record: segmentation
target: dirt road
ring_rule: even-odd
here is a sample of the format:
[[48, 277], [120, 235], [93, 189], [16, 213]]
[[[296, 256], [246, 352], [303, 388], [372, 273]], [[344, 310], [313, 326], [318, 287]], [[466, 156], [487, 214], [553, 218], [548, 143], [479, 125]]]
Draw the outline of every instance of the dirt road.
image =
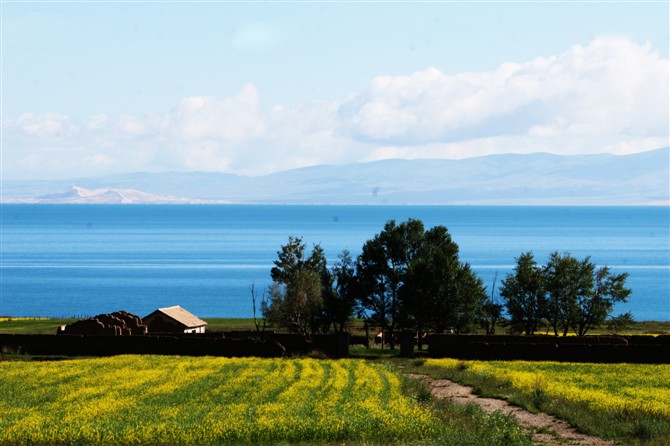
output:
[[522, 408], [512, 405], [504, 400], [480, 397], [472, 392], [472, 388], [444, 379], [433, 379], [425, 375], [407, 374], [409, 378], [422, 380], [430, 389], [432, 394], [439, 399], [447, 399], [459, 404], [475, 403], [487, 412], [500, 412], [514, 417], [522, 428], [531, 433], [535, 443], [548, 446], [584, 446], [588, 445], [599, 446], [615, 446], [615, 442], [579, 433], [566, 422], [544, 413], [531, 413]]

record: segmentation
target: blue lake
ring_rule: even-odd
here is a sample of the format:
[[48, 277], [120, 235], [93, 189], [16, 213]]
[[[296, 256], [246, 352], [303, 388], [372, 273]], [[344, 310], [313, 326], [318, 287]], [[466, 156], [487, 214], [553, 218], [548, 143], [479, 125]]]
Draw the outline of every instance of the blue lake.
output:
[[269, 271], [280, 247], [291, 236], [301, 236], [308, 246], [320, 242], [331, 265], [344, 248], [357, 255], [364, 242], [379, 232], [390, 218], [402, 221], [410, 217], [423, 220], [426, 226], [445, 225], [459, 246], [461, 260], [470, 263], [489, 288], [512, 270], [516, 256], [532, 249], [539, 263], [545, 263], [551, 251], [569, 252], [579, 258], [590, 256], [595, 263], [631, 274], [627, 284], [634, 291], [628, 303], [617, 306], [617, 312], [632, 311], [637, 320], [670, 320], [670, 207], [513, 207], [491, 206], [386, 206], [186, 205], [182, 206], [144, 205], [1, 205], [0, 315], [27, 316], [86, 316], [123, 309], [144, 316], [158, 307], [180, 305], [202, 317], [251, 317], [250, 286], [263, 290], [270, 282]]

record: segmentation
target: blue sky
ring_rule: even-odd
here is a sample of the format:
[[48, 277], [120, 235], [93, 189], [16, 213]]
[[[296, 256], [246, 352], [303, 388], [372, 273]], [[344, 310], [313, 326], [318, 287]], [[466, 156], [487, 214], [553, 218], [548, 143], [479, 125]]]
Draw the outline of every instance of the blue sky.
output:
[[65, 178], [135, 171], [195, 170], [256, 174], [321, 163], [336, 164], [391, 158], [459, 158], [497, 153], [632, 153], [668, 145], [668, 79], [669, 2], [479, 2], [398, 3], [286, 2], [238, 3], [216, 2], [2, 2], [2, 172], [5, 179]]

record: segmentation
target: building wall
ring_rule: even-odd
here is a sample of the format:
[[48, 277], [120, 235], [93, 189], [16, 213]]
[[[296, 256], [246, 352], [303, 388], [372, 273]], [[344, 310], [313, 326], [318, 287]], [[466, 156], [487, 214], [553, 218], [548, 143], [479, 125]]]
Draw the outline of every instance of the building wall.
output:
[[157, 313], [150, 315], [143, 320], [144, 324], [148, 327], [148, 333], [180, 333], [184, 332], [184, 326], [173, 319], [166, 316], [161, 313]]
[[156, 313], [148, 316], [143, 320], [144, 324], [148, 327], [148, 333], [205, 333], [205, 326], [193, 328], [187, 327], [171, 318], [161, 313]]

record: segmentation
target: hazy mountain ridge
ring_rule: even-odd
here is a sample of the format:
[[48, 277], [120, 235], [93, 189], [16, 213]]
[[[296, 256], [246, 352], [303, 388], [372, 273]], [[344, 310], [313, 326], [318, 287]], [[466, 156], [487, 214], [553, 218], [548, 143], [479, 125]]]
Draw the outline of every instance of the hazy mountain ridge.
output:
[[495, 155], [457, 160], [397, 159], [337, 166], [323, 165], [290, 170], [256, 177], [219, 173], [190, 172], [137, 173], [61, 181], [5, 181], [2, 185], [4, 202], [13, 197], [22, 199], [45, 196], [71, 189], [73, 184], [85, 189], [132, 190], [159, 198], [133, 202], [161, 202], [159, 197], [185, 202], [206, 202], [321, 204], [479, 204], [618, 205], [667, 204], [670, 197], [670, 147], [631, 155], [585, 155], [563, 156], [544, 153]]

